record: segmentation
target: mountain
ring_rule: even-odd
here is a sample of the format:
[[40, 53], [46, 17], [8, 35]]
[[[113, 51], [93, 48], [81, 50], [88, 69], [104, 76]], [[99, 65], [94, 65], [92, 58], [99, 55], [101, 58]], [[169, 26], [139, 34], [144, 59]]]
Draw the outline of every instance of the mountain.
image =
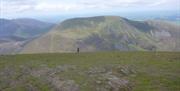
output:
[[21, 49], [27, 42], [35, 38], [48, 31], [53, 25], [53, 24], [40, 21], [34, 19], [22, 18], [20, 19], [14, 19], [10, 20], [6, 19], [0, 19], [0, 54], [4, 54], [15, 53]]
[[77, 48], [79, 48], [81, 52], [108, 51], [180, 51], [180, 40], [179, 42], [180, 36], [180, 26], [166, 21], [158, 21], [154, 20], [142, 21], [135, 21], [124, 18], [117, 16], [96, 16], [98, 17], [79, 18], [75, 18], [66, 20], [59, 24], [53, 28], [49, 32], [27, 44], [23, 49], [21, 53], [41, 53], [48, 52], [46, 53], [57, 52], [76, 52]]
[[0, 37], [3, 37], [1, 36], [5, 37], [14, 36], [18, 37], [27, 38], [33, 37], [43, 33], [47, 31], [51, 28], [53, 24], [40, 21], [34, 19], [22, 18], [20, 19], [14, 19], [10, 20], [6, 19], [0, 19]]
[[167, 16], [156, 17], [153, 19], [158, 20], [167, 20], [173, 22], [177, 24], [180, 24], [180, 14], [174, 14]]

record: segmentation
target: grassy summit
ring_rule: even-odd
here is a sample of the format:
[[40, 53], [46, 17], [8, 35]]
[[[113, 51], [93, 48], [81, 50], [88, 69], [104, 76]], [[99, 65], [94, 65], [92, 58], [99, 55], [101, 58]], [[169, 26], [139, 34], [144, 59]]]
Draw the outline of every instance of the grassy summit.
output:
[[0, 91], [179, 91], [180, 89], [179, 84], [180, 86], [180, 53], [178, 52], [118, 52], [101, 52], [97, 53], [82, 53], [78, 54], [72, 53], [57, 54], [59, 53], [49, 54], [32, 54], [14, 55], [0, 56]]

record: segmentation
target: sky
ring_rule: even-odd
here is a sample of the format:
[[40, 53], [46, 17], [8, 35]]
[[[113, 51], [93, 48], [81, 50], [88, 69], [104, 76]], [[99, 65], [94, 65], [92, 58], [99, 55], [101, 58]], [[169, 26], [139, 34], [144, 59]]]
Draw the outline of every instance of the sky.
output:
[[18, 17], [45, 16], [61, 15], [72, 14], [72, 15], [77, 14], [90, 14], [90, 13], [95, 15], [97, 12], [97, 14], [101, 12], [105, 13], [120, 12], [127, 12], [150, 11], [180, 11], [180, 0], [0, 0], [0, 17], [11, 18]]

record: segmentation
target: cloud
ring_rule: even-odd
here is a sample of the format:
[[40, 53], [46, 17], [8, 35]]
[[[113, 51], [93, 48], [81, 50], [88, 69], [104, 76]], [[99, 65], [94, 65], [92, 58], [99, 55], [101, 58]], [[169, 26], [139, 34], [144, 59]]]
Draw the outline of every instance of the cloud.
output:
[[162, 9], [179, 9], [178, 6], [180, 6], [180, 4], [179, 0], [109, 0], [111, 1], [107, 0], [0, 0], [0, 8], [1, 14], [5, 14], [22, 13], [28, 13], [45, 12], [49, 13], [60, 12], [81, 12], [91, 10], [95, 12], [99, 10], [99, 11], [104, 10], [104, 11], [113, 10], [141, 10]]
[[68, 3], [50, 3], [42, 2], [44, 3], [40, 3], [35, 6], [34, 7], [35, 10], [40, 11], [69, 11], [78, 10], [82, 8], [81, 4], [80, 6], [76, 4], [70, 3], [66, 4]]
[[[51, 2], [48, 1], [50, 0], [46, 0], [43, 2], [39, 2], [35, 8], [35, 9], [45, 11], [67, 11], [90, 10], [94, 9], [96, 10], [100, 10], [121, 9], [119, 8], [126, 9], [124, 8], [131, 9], [143, 9], [141, 8], [148, 9], [153, 9], [153, 8], [157, 9], [162, 8], [162, 9], [166, 7], [171, 8], [177, 7], [178, 6], [174, 6], [175, 2], [176, 4], [178, 0], [110, 0], [112, 1], [106, 0], [80, 0], [68, 1], [64, 2], [66, 1], [51, 0]], [[174, 1], [173, 5], [172, 3], [170, 2], [173, 2]], [[170, 5], [167, 5], [168, 4]]]
[[23, 12], [27, 10], [29, 10], [34, 7], [35, 4], [36, 3], [30, 0], [1, 0], [0, 2], [1, 6], [0, 4], [0, 9], [1, 13], [9, 14], [14, 13]]

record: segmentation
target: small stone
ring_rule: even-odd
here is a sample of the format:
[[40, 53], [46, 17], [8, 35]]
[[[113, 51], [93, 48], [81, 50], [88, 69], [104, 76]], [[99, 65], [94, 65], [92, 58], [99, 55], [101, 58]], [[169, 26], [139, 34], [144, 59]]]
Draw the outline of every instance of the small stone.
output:
[[103, 82], [99, 81], [96, 81], [97, 84], [101, 84]]

